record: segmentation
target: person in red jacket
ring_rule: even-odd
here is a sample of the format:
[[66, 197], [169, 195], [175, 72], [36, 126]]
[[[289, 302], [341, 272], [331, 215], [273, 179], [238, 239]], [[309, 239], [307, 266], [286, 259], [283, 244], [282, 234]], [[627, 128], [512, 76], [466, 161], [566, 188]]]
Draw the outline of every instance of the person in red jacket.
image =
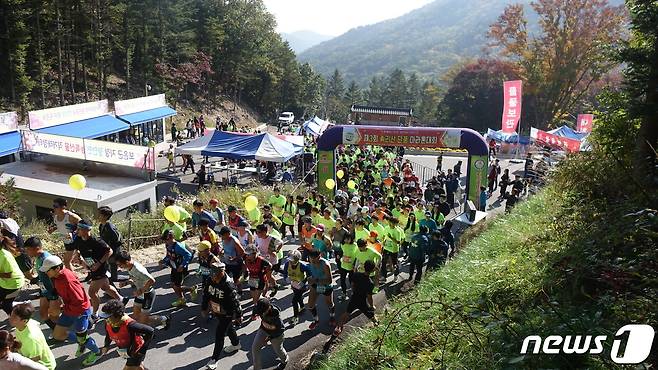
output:
[[154, 329], [150, 326], [139, 323], [125, 314], [125, 307], [121, 301], [117, 300], [109, 300], [103, 307], [100, 317], [106, 319], [106, 335], [104, 345], [101, 351], [102, 354], [107, 354], [110, 345], [113, 341], [117, 346], [117, 351], [121, 357], [126, 358], [126, 363], [123, 370], [144, 370], [143, 360], [154, 333]]
[[[52, 280], [54, 288], [61, 299], [63, 303], [63, 308], [60, 316], [53, 331], [53, 338], [59, 341], [63, 341], [68, 338], [72, 342], [78, 341], [78, 349], [76, 353], [76, 357], [81, 356], [87, 348], [92, 352], [83, 361], [83, 365], [88, 366], [97, 362], [100, 357], [100, 351], [96, 343], [93, 338], [89, 336], [90, 319], [92, 314], [92, 308], [90, 300], [85, 290], [74, 273], [63, 266], [63, 262], [57, 255], [51, 255], [45, 258], [39, 270], [44, 273]], [[68, 331], [73, 326], [74, 330]]]

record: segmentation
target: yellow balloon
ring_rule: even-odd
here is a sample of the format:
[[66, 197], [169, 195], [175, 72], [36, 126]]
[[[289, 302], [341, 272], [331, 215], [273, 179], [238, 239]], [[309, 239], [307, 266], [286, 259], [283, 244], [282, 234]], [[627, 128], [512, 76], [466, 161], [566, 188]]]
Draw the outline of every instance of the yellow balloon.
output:
[[249, 195], [245, 200], [245, 209], [248, 211], [250, 211], [254, 209], [258, 206], [258, 198], [252, 195]]
[[325, 185], [328, 189], [333, 189], [335, 186], [335, 181], [332, 179], [330, 178], [326, 180]]
[[344, 175], [344, 171], [342, 170], [338, 170], [336, 174], [336, 176], [340, 179], [342, 179]]
[[354, 188], [355, 190], [356, 184], [353, 180], [349, 180], [347, 184], [348, 188], [353, 190]]
[[73, 174], [69, 179], [69, 185], [73, 190], [80, 191], [86, 187], [86, 181], [85, 177], [79, 174]]
[[180, 213], [179, 209], [175, 206], [169, 206], [164, 209], [164, 218], [171, 222], [178, 222], [180, 219]]

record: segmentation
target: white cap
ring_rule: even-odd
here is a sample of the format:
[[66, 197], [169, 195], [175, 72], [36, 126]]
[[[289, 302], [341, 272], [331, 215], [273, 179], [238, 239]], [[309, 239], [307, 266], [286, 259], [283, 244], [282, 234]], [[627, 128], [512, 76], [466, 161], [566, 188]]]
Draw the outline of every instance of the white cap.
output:
[[45, 273], [54, 267], [58, 266], [63, 264], [63, 261], [58, 256], [54, 255], [49, 255], [51, 256], [46, 257], [43, 262], [41, 268], [40, 266], [39, 271]]
[[366, 206], [365, 206], [361, 208], [361, 212], [363, 213], [367, 213], [369, 212], [369, 208]]
[[5, 229], [14, 235], [17, 236], [20, 228], [16, 221], [10, 218], [6, 218], [8, 219], [4, 219], [0, 220], [0, 228]]
[[357, 202], [359, 201], [359, 197], [358, 196], [354, 196], [351, 201], [353, 202]]

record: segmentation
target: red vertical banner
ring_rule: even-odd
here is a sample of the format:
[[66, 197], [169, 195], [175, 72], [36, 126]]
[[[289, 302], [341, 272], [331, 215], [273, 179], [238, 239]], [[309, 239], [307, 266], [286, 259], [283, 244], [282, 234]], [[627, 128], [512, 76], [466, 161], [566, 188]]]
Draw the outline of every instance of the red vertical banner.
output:
[[579, 114], [577, 118], [577, 127], [576, 131], [581, 132], [592, 132], [593, 114]]
[[502, 116], [502, 131], [506, 133], [513, 133], [515, 132], [521, 116], [522, 100], [522, 80], [516, 80], [514, 81], [504, 81], [504, 104]]

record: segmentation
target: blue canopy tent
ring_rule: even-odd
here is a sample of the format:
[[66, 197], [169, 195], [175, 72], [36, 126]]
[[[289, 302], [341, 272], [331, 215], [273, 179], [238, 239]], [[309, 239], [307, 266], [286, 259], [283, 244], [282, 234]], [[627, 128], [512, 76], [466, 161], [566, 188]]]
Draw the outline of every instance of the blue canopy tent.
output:
[[491, 130], [493, 129], [488, 129], [486, 136], [488, 140], [493, 139], [498, 142], [502, 142], [511, 144], [515, 144], [519, 143], [522, 145], [528, 145], [530, 142], [530, 137], [520, 136], [520, 142], [519, 140], [519, 136], [516, 132], [514, 133], [506, 133], [501, 130], [497, 131]]
[[127, 122], [132, 126], [147, 122], [153, 121], [158, 119], [165, 118], [176, 115], [177, 113], [175, 110], [167, 106], [161, 107], [144, 111], [128, 114], [119, 116], [117, 117]]
[[553, 134], [557, 136], [564, 137], [575, 140], [582, 141], [585, 137], [589, 135], [589, 133], [586, 133], [578, 132], [569, 127], [569, 126], [564, 125], [562, 126], [557, 128], [548, 132], [548, 133]]
[[17, 131], [13, 131], [15, 132], [11, 132], [0, 134], [0, 157], [8, 155], [13, 154], [19, 151], [20, 146], [21, 142], [21, 134]]
[[315, 136], [319, 136], [332, 124], [327, 121], [323, 120], [317, 116], [305, 122], [304, 123], [297, 133], [298, 135], [300, 134], [303, 129], [305, 133]]
[[199, 155], [213, 157], [219, 157], [240, 160], [249, 160], [253, 159], [280, 163], [285, 162], [298, 155], [303, 154], [303, 147], [284, 140], [268, 133], [255, 135], [243, 134], [215, 130], [209, 132], [209, 134], [176, 148], [176, 152], [183, 154]]
[[111, 115], [103, 115], [98, 117], [42, 128], [34, 130], [39, 133], [58, 135], [87, 139], [92, 139], [119, 132], [129, 129], [129, 126], [124, 122]]

